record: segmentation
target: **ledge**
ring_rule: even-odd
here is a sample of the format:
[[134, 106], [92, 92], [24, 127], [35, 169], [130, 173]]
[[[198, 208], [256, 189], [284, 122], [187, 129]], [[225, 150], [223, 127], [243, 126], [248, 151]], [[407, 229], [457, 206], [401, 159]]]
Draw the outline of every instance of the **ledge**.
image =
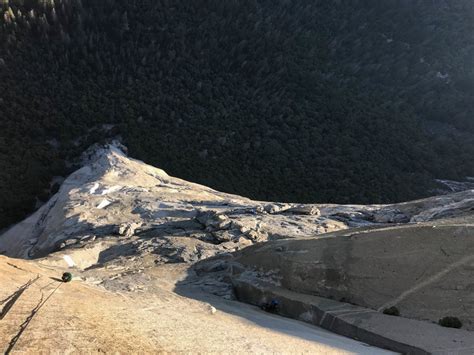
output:
[[297, 293], [258, 281], [233, 278], [232, 282], [236, 296], [241, 301], [259, 306], [275, 298], [279, 303], [278, 314], [310, 323], [335, 333], [361, 341], [371, 345], [407, 354], [474, 354], [474, 333], [468, 331], [441, 327], [437, 324], [400, 317], [389, 316], [373, 310], [320, 297]]

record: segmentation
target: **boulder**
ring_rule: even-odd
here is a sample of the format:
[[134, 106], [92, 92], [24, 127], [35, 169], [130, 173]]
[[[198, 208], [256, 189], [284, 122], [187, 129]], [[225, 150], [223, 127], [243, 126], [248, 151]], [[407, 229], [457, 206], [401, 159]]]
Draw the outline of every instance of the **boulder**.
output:
[[295, 214], [306, 215], [318, 216], [320, 215], [320, 211], [316, 206], [312, 205], [299, 205], [290, 208], [284, 212], [286, 212]]
[[409, 222], [410, 218], [404, 214], [404, 213], [397, 209], [383, 209], [374, 214], [373, 219], [374, 222], [379, 223], [405, 223]]
[[121, 223], [118, 229], [118, 233], [120, 236], [129, 237], [133, 236], [135, 234], [135, 230], [141, 226], [139, 223]]
[[264, 211], [270, 214], [274, 214], [281, 213], [291, 208], [292, 207], [288, 204], [280, 204], [272, 203], [264, 206]]

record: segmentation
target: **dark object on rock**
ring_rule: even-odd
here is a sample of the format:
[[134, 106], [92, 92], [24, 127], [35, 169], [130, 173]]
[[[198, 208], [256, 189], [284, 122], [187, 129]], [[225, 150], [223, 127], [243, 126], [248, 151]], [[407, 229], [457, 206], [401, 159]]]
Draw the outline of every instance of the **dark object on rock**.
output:
[[269, 303], [265, 303], [261, 305], [261, 309], [267, 312], [273, 313], [277, 313], [279, 309], [279, 303], [277, 300], [273, 300]]
[[62, 250], [63, 249], [70, 246], [77, 244], [79, 240], [75, 238], [69, 238], [71, 239], [67, 239], [60, 241], [57, 245], [58, 249]]
[[394, 306], [387, 308], [383, 310], [383, 314], [389, 315], [392, 316], [400, 316], [400, 312], [398, 308]]
[[66, 283], [71, 281], [72, 279], [72, 274], [68, 272], [64, 272], [66, 273], [63, 273], [61, 280]]
[[438, 324], [444, 327], [453, 328], [458, 328], [458, 329], [462, 327], [462, 322], [457, 317], [447, 316], [448, 317], [441, 318], [438, 322]]

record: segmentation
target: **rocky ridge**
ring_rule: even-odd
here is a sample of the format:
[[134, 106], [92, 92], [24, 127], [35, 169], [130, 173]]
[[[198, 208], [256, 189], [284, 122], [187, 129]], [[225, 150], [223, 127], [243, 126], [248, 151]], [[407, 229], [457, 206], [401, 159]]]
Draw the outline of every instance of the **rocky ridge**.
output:
[[77, 248], [98, 243], [128, 245], [134, 251], [155, 253], [160, 262], [193, 262], [213, 255], [235, 251], [255, 243], [284, 238], [309, 237], [352, 227], [427, 221], [449, 216], [470, 213], [474, 199], [474, 190], [407, 203], [391, 205], [341, 205], [319, 204], [310, 205], [254, 201], [235, 195], [219, 192], [204, 186], [187, 182], [170, 176], [160, 169], [152, 167], [126, 156], [124, 149], [118, 143], [89, 150], [84, 156], [84, 166], [66, 179], [57, 194], [29, 218], [6, 231], [0, 238], [0, 252], [9, 256], [25, 258], [37, 258], [62, 249]]
[[[474, 223], [474, 189], [421, 200], [389, 205], [349, 205], [278, 203], [252, 200], [240, 196], [224, 193], [170, 176], [163, 171], [127, 157], [125, 148], [117, 144], [95, 147], [84, 154], [83, 167], [66, 178], [57, 194], [30, 217], [0, 235], [0, 253], [13, 258], [34, 259], [34, 266], [58, 272], [72, 270], [77, 280], [88, 286], [116, 294], [125, 294], [140, 298], [163, 293], [164, 286], [188, 297], [194, 297], [201, 292], [229, 300], [236, 298], [236, 286], [242, 281], [282, 288], [305, 294], [321, 296], [378, 310], [393, 304], [403, 307], [403, 316], [432, 321], [441, 314], [433, 309], [458, 311], [468, 309], [463, 317], [467, 329], [472, 329], [473, 313], [465, 302], [438, 302], [438, 294], [450, 300], [468, 299], [472, 293], [469, 274], [472, 250], [469, 234]], [[428, 301], [420, 298], [427, 289], [434, 295]], [[420, 288], [431, 276], [436, 281]], [[408, 290], [411, 297], [397, 298]], [[459, 265], [464, 272], [453, 275]], [[381, 282], [385, 291], [375, 290]], [[391, 277], [383, 274], [390, 267]]]

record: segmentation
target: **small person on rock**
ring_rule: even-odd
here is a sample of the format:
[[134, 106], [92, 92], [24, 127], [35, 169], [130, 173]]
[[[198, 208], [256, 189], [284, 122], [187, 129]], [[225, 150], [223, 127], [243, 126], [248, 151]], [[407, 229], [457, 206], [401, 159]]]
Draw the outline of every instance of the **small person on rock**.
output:
[[267, 312], [273, 313], [277, 313], [279, 309], [279, 301], [274, 299], [270, 301], [272, 302], [262, 304], [261, 307], [261, 309]]

